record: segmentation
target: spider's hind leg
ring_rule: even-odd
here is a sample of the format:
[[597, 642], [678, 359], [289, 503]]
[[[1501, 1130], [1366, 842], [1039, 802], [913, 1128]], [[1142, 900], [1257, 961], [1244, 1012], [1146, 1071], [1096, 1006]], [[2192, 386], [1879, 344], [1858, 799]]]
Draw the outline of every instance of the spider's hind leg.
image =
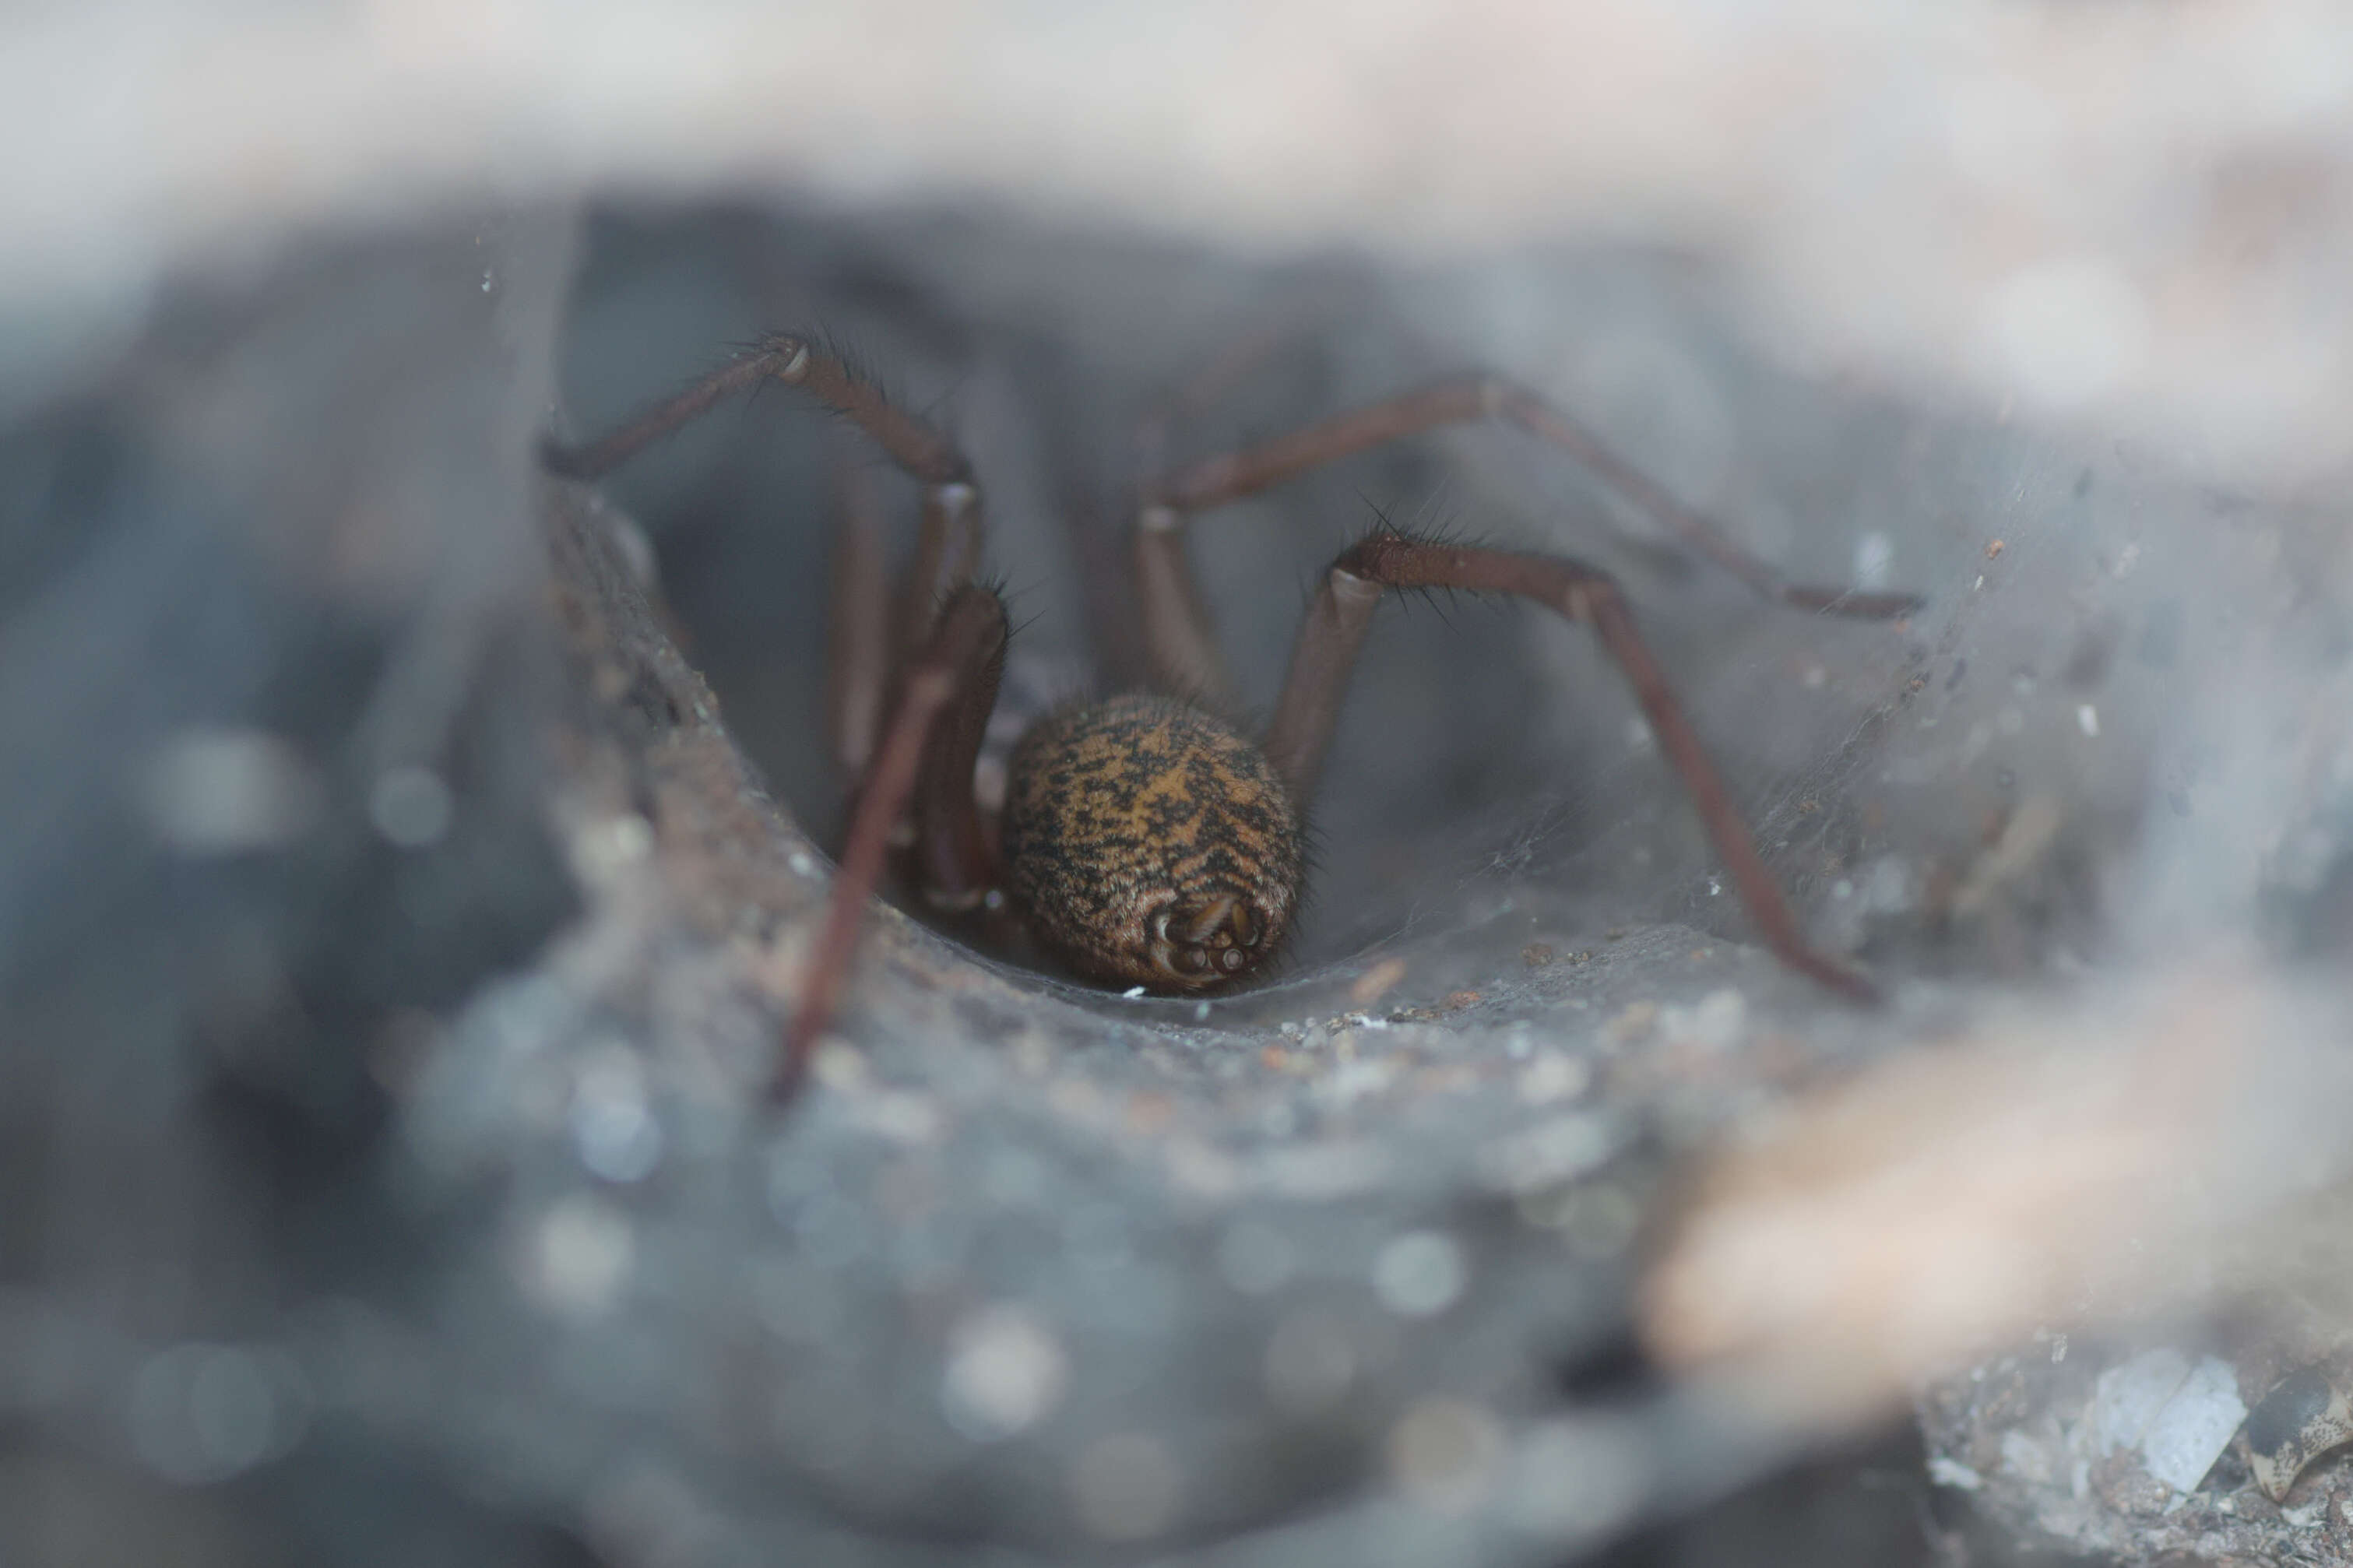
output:
[[[1150, 650], [1168, 678], [1181, 678], [1215, 663], [1197, 607], [1187, 608], [1191, 588], [1182, 558], [1182, 526], [1187, 516], [1252, 496], [1328, 463], [1394, 441], [1454, 425], [1493, 420], [1509, 425], [1574, 458], [1687, 548], [1740, 580], [1764, 598], [1809, 611], [1862, 619], [1894, 619], [1921, 607], [1916, 595], [1792, 584], [1735, 541], [1719, 524], [1685, 506], [1595, 434], [1524, 386], [1494, 374], [1472, 374], [1451, 377], [1323, 419], [1256, 445], [1206, 458], [1147, 485], [1136, 525], [1136, 549]], [[1155, 636], [1156, 603], [1164, 629]]]
[[1508, 595], [1537, 601], [1573, 621], [1588, 624], [1626, 678], [1662, 752], [1680, 777], [1705, 831], [1765, 944], [1789, 967], [1857, 1001], [1877, 1000], [1869, 980], [1807, 944], [1799, 922], [1755, 845], [1751, 831], [1637, 626], [1620, 590], [1609, 575], [1569, 558], [1523, 553], [1411, 538], [1384, 528], [1342, 552], [1328, 571], [1304, 618], [1263, 749], [1303, 804], [1311, 799], [1350, 673], [1380, 598], [1388, 591], [1433, 587]]

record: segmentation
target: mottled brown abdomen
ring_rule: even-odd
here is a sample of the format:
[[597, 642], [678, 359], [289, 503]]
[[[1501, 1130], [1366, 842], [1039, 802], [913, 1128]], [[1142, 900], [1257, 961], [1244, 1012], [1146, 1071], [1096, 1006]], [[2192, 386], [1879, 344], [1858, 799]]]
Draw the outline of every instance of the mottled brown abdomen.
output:
[[1219, 720], [1172, 699], [1137, 694], [1049, 716], [1024, 735], [1012, 758], [1001, 834], [1012, 892], [1029, 908], [1032, 928], [1066, 963], [1096, 979], [1166, 991], [1206, 990], [1239, 980], [1275, 952], [1296, 910], [1303, 872], [1301, 819], [1289, 791], [1259, 748]]

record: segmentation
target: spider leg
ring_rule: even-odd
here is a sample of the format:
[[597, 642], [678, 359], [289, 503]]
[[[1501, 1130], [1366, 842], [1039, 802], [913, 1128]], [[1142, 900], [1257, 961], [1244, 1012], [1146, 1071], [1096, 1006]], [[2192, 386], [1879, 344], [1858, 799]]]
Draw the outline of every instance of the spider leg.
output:
[[576, 447], [546, 443], [542, 458], [552, 471], [569, 478], [597, 479], [650, 444], [674, 432], [727, 397], [750, 390], [766, 378], [800, 388], [852, 423], [881, 446], [897, 467], [923, 486], [923, 525], [903, 605], [900, 642], [902, 657], [910, 657], [923, 645], [944, 595], [968, 579], [976, 568], [981, 533], [981, 503], [967, 458], [944, 431], [895, 405], [875, 386], [860, 377], [838, 355], [799, 336], [776, 333], [736, 360], [644, 410], [605, 437]]
[[1321, 287], [1291, 290], [1145, 410], [1137, 422], [1134, 437], [1137, 474], [1151, 481], [1165, 473], [1171, 433], [1179, 426], [1201, 416], [1254, 376], [1268, 360], [1321, 331], [1342, 314], [1362, 306], [1360, 279], [1335, 289]]
[[671, 434], [729, 396], [743, 393], [767, 378], [801, 388], [866, 431], [910, 477], [930, 485], [970, 480], [969, 464], [949, 438], [929, 424], [898, 408], [838, 356], [797, 335], [772, 334], [726, 366], [704, 375], [670, 396], [655, 403], [602, 438], [574, 447], [549, 441], [543, 447], [543, 461], [555, 473], [575, 479], [598, 479], [650, 444]]
[[971, 581], [979, 569], [984, 533], [979, 492], [969, 479], [927, 483], [923, 490], [921, 525], [915, 552], [903, 584], [900, 623], [900, 649], [902, 660], [913, 658], [924, 645], [950, 595]]
[[1141, 633], [1151, 674], [1165, 689], [1181, 693], [1208, 710], [1229, 713], [1234, 706], [1233, 689], [1185, 553], [1184, 516], [1176, 508], [1148, 500], [1139, 510], [1133, 534], [1133, 553]]
[[881, 510], [871, 474], [838, 449], [832, 455], [841, 525], [831, 561], [826, 700], [828, 731], [837, 763], [846, 780], [860, 777], [872, 756], [881, 723], [892, 662], [891, 606]]
[[1231, 685], [1184, 552], [1183, 514], [1159, 500], [1172, 433], [1255, 375], [1269, 358], [1305, 338], [1360, 302], [1351, 288], [1288, 297], [1226, 345], [1139, 416], [1133, 439], [1139, 493], [1144, 497], [1133, 537], [1133, 560], [1142, 635], [1150, 673], [1166, 687], [1219, 710], [1233, 707]]
[[1684, 784], [1707, 835], [1766, 945], [1791, 968], [1859, 1002], [1877, 1001], [1879, 993], [1865, 977], [1808, 946], [1795, 915], [1756, 847], [1750, 830], [1644, 640], [1615, 581], [1597, 570], [1569, 559], [1427, 542], [1382, 532], [1354, 545], [1336, 558], [1307, 614], [1263, 748], [1303, 804], [1311, 799], [1345, 685], [1377, 602], [1385, 590], [1436, 587], [1506, 594], [1538, 601], [1571, 620], [1588, 625], [1624, 674], [1661, 747]]
[[1139, 521], [1139, 554], [1155, 528], [1173, 537], [1183, 516], [1253, 495], [1314, 468], [1392, 440], [1454, 424], [1498, 418], [1576, 458], [1667, 531], [1768, 599], [1811, 611], [1862, 619], [1889, 619], [1915, 611], [1924, 602], [1915, 595], [1788, 584], [1773, 569], [1740, 546], [1715, 522], [1684, 506], [1594, 434], [1529, 390], [1497, 375], [1474, 374], [1450, 378], [1338, 415], [1260, 444], [1200, 460], [1172, 476], [1152, 492]]
[[918, 824], [916, 852], [927, 876], [953, 897], [976, 897], [996, 879], [996, 858], [972, 792], [973, 762], [997, 689], [1008, 631], [1003, 602], [990, 589], [966, 583], [947, 598], [923, 649], [906, 671], [897, 706], [860, 792], [818, 942], [809, 961], [769, 1097], [780, 1105], [796, 1096], [819, 1038], [838, 1011], [868, 907], [881, 879], [893, 827], [913, 805]]
[[[802, 389], [860, 428], [923, 488], [923, 521], [911, 575], [902, 597], [895, 660], [887, 641], [878, 660], [869, 639], [889, 590], [880, 586], [880, 546], [862, 532], [854, 498], [836, 577], [855, 579], [856, 602], [843, 605], [833, 633], [838, 654], [854, 641], [858, 668], [837, 673], [835, 750], [849, 765], [858, 766], [860, 715], [865, 715], [862, 773], [825, 921], [771, 1086], [772, 1099], [786, 1101], [797, 1091], [816, 1043], [838, 1008], [864, 912], [910, 805], [914, 811], [913, 853], [930, 893], [952, 906], [977, 900], [996, 879], [996, 852], [972, 793], [975, 755], [997, 692], [1008, 628], [998, 595], [974, 584], [983, 537], [981, 501], [967, 458], [943, 431], [896, 406], [837, 355], [800, 337], [779, 334], [637, 416], [606, 437], [575, 448], [546, 443], [542, 460], [557, 475], [593, 479], [734, 395], [771, 379]], [[889, 721], [874, 742], [875, 685]]]
[[722, 401], [754, 387], [762, 379], [779, 374], [791, 356], [765, 347], [700, 379], [677, 393], [652, 405], [599, 439], [576, 446], [563, 445], [551, 437], [543, 439], [541, 456], [544, 468], [561, 477], [587, 480], [602, 478], [644, 447], [682, 427]]

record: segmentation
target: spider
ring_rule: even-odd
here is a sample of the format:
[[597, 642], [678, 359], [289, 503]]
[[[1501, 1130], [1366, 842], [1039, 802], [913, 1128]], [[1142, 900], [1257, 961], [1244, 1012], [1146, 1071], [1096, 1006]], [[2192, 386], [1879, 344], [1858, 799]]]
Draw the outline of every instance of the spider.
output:
[[1680, 540], [1769, 599], [1819, 613], [1886, 620], [1917, 608], [1916, 597], [1790, 584], [1544, 399], [1499, 375], [1458, 374], [1166, 472], [1152, 441], [1129, 541], [1153, 689], [1055, 711], [1031, 724], [1013, 748], [1002, 811], [992, 817], [975, 796], [975, 768], [1003, 671], [1009, 630], [1001, 595], [979, 575], [983, 502], [968, 459], [939, 428], [897, 406], [817, 338], [776, 333], [594, 442], [545, 448], [553, 472], [591, 481], [727, 398], [771, 381], [796, 388], [856, 426], [923, 489], [921, 529], [894, 632], [886, 574], [869, 531], [847, 530], [840, 546], [829, 703], [835, 752], [859, 781], [826, 916], [770, 1086], [778, 1102], [792, 1099], [846, 989], [865, 908], [896, 845], [908, 879], [940, 910], [1008, 907], [1048, 952], [1089, 979], [1166, 994], [1235, 986], [1268, 963], [1290, 932], [1304, 888], [1303, 826], [1347, 681], [1377, 603], [1391, 591], [1440, 588], [1527, 597], [1589, 627], [1622, 672], [1766, 945], [1788, 967], [1855, 1001], [1876, 1000], [1865, 976], [1811, 948], [1612, 577], [1577, 560], [1413, 536], [1383, 524], [1333, 560], [1305, 614], [1272, 717], [1255, 736], [1243, 731], [1185, 554], [1187, 521], [1348, 455], [1451, 424], [1499, 420], [1576, 458]]

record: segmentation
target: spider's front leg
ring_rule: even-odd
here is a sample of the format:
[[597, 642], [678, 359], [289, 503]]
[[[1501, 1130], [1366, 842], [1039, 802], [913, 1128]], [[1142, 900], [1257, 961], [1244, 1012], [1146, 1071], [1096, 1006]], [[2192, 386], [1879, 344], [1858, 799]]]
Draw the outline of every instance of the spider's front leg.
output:
[[1001, 679], [1008, 630], [1004, 604], [993, 590], [969, 582], [951, 594], [941, 608], [925, 647], [906, 670], [888, 729], [860, 786], [820, 932], [770, 1089], [773, 1100], [786, 1102], [797, 1093], [818, 1039], [839, 1008], [869, 902], [879, 885], [893, 829], [912, 807], [915, 835], [913, 852], [929, 896], [946, 904], [976, 903], [1000, 879], [997, 858], [974, 795], [975, 764]]
[[1787, 965], [1859, 1002], [1876, 1002], [1879, 994], [1869, 979], [1808, 945], [1796, 916], [1757, 850], [1750, 830], [1643, 638], [1615, 581], [1595, 568], [1564, 558], [1419, 542], [1385, 531], [1363, 541], [1337, 557], [1306, 614], [1282, 691], [1262, 747], [1303, 802], [1312, 797], [1350, 672], [1383, 592], [1400, 589], [1440, 588], [1514, 595], [1543, 604], [1571, 620], [1588, 625], [1625, 675], [1661, 748], [1683, 781], [1704, 828], [1765, 942]]
[[779, 1102], [791, 1098], [803, 1079], [816, 1043], [839, 1006], [866, 909], [903, 818], [912, 825], [913, 868], [929, 898], [950, 908], [976, 904], [999, 879], [997, 853], [973, 793], [974, 763], [997, 692], [1008, 632], [1004, 605], [994, 591], [975, 584], [983, 539], [981, 500], [967, 458], [943, 431], [898, 407], [835, 354], [804, 338], [777, 334], [586, 446], [544, 445], [543, 462], [559, 476], [595, 479], [725, 400], [771, 380], [801, 389], [850, 421], [922, 486], [923, 518], [913, 567], [901, 593], [897, 627], [885, 629], [889, 597], [871, 499], [853, 489], [845, 495], [849, 522], [836, 558], [837, 611], [828, 695], [834, 754], [859, 782], [847, 843], [770, 1091]]

